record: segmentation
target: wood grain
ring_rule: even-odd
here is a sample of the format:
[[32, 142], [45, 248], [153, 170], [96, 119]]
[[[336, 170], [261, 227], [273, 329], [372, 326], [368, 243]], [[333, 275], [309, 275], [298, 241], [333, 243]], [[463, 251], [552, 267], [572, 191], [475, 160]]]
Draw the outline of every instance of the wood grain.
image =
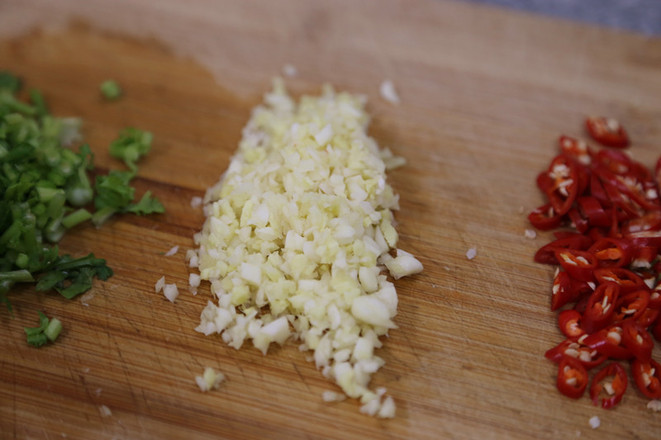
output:
[[[609, 412], [592, 406], [587, 397], [572, 401], [555, 391], [555, 366], [543, 358], [544, 351], [562, 339], [548, 305], [551, 269], [534, 264], [531, 255], [550, 235], [526, 238], [527, 212], [542, 202], [533, 181], [555, 153], [555, 139], [562, 133], [581, 136], [581, 119], [587, 114], [609, 114], [625, 122], [634, 140], [633, 157], [651, 166], [661, 151], [661, 40], [449, 1], [279, 2], [145, 1], [89, 1], [35, 2], [9, 0], [0, 5], [0, 65], [23, 76], [28, 86], [42, 89], [55, 114], [81, 116], [85, 121], [85, 134], [102, 169], [118, 168], [105, 149], [121, 128], [131, 124], [155, 133], [153, 152], [141, 163], [138, 193], [150, 189], [166, 204], [166, 214], [143, 218], [119, 217], [100, 229], [82, 227], [65, 237], [62, 249], [76, 255], [92, 252], [107, 259], [116, 276], [97, 284], [85, 304], [23, 289], [11, 295], [16, 315], [0, 312], [5, 337], [0, 342], [0, 438], [150, 439], [155, 438], [458, 439], [659, 438], [661, 415], [645, 409], [647, 400], [632, 387], [619, 407]], [[317, 92], [323, 82], [368, 96], [374, 138], [406, 158], [409, 164], [388, 176], [402, 200], [397, 216], [402, 247], [418, 256], [426, 267], [423, 274], [396, 282], [400, 300], [397, 324], [379, 353], [387, 363], [374, 377], [373, 386], [386, 386], [399, 407], [395, 420], [377, 420], [359, 414], [357, 401], [323, 404], [320, 393], [334, 388], [291, 342], [265, 356], [250, 346], [237, 351], [193, 330], [210, 295], [206, 287], [195, 297], [184, 291], [173, 305], [152, 289], [161, 274], [185, 290], [188, 272], [183, 256], [203, 222], [201, 211], [190, 208], [190, 200], [215, 183], [227, 165], [251, 110], [285, 63], [296, 65], [299, 75], [287, 81], [294, 93]], [[37, 350], [25, 345], [22, 327], [35, 324], [38, 309], [63, 320], [65, 330], [57, 344]], [[201, 394], [193, 379], [207, 366], [216, 367], [229, 377], [219, 391]], [[102, 102], [97, 87], [106, 78], [116, 78], [126, 89], [126, 97], [115, 103]], [[403, 102], [397, 107], [379, 98], [378, 84], [386, 77], [394, 81]], [[58, 31], [38, 31], [42, 16]], [[587, 420], [597, 414], [602, 426], [592, 431]], [[182, 250], [173, 257], [162, 255], [175, 244]], [[464, 255], [471, 246], [478, 250], [474, 261]], [[34, 26], [36, 30], [15, 37], [22, 28]], [[113, 413], [105, 418], [99, 409], [103, 404]]]

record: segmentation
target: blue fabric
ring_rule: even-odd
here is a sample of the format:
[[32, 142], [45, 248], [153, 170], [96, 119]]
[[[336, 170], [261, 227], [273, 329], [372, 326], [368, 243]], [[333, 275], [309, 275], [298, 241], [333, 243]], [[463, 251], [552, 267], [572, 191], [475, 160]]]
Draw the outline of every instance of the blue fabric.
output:
[[661, 35], [661, 0], [467, 0], [477, 3], [481, 3], [507, 7], [537, 13], [590, 23], [608, 27], [627, 30], [648, 35]]

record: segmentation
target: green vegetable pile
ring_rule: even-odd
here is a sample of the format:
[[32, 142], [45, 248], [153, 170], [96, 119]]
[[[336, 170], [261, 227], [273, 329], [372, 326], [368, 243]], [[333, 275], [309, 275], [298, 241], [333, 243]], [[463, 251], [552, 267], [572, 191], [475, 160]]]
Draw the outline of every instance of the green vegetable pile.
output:
[[[124, 162], [129, 170], [113, 170], [105, 175], [97, 175], [93, 185], [88, 174], [94, 169], [93, 155], [89, 146], [84, 144], [75, 151], [69, 147], [79, 139], [80, 120], [73, 118], [60, 118], [50, 115], [42, 94], [35, 90], [29, 91], [29, 102], [24, 102], [17, 97], [21, 84], [20, 79], [7, 72], [0, 72], [0, 301], [11, 310], [8, 293], [18, 283], [34, 283], [37, 291], [55, 290], [69, 300], [90, 289], [94, 278], [105, 280], [114, 274], [105, 261], [91, 254], [78, 258], [60, 254], [57, 244], [68, 229], [87, 221], [99, 226], [115, 214], [131, 213], [140, 215], [165, 212], [163, 205], [147, 191], [138, 202], [134, 202], [135, 188], [129, 185], [137, 173], [137, 161], [150, 150], [152, 139], [151, 133], [132, 128], [125, 129], [110, 146], [110, 154]], [[45, 331], [50, 327], [44, 314], [37, 329], [26, 329], [29, 343], [39, 346], [52, 338]]]

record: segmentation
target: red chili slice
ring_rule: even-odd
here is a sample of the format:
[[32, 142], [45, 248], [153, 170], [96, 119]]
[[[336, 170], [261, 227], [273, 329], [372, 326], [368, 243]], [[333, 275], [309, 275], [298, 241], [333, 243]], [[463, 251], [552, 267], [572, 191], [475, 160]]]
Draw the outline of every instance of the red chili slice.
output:
[[641, 326], [638, 322], [631, 319], [627, 319], [622, 324], [622, 343], [633, 355], [637, 359], [644, 361], [648, 361], [651, 357], [652, 351], [654, 347], [654, 343], [650, 335], [645, 328]]
[[610, 324], [615, 311], [620, 292], [619, 284], [608, 282], [599, 285], [590, 296], [583, 314], [582, 321], [582, 325], [586, 332], [590, 334], [603, 328]]
[[619, 175], [625, 175], [630, 172], [633, 161], [625, 152], [616, 150], [606, 149], [600, 149], [594, 156], [595, 168], [604, 167], [612, 173]]
[[550, 203], [548, 203], [535, 209], [529, 214], [528, 218], [531, 224], [536, 228], [540, 230], [549, 230], [557, 227], [563, 222], [563, 216], [555, 213]]
[[610, 358], [619, 359], [629, 359], [634, 356], [629, 349], [623, 345], [622, 338], [623, 331], [621, 326], [617, 325], [612, 325], [591, 334], [582, 339], [582, 343], [594, 350]]
[[599, 200], [593, 196], [582, 196], [577, 199], [578, 207], [582, 215], [587, 221], [590, 227], [607, 227], [611, 225], [611, 216], [604, 208]]
[[[615, 406], [621, 401], [628, 384], [627, 374], [623, 367], [618, 363], [614, 362], [606, 366], [596, 373], [592, 381], [590, 388], [590, 396], [594, 405], [599, 405], [600, 401], [602, 408], [609, 409]], [[606, 396], [601, 398], [602, 391], [605, 391]], [[605, 380], [612, 377], [610, 383]]]
[[609, 237], [605, 237], [596, 241], [587, 251], [591, 252], [597, 259], [599, 267], [621, 267], [626, 266], [630, 263], [632, 253], [630, 243], [623, 239]]
[[568, 339], [577, 340], [586, 333], [581, 326], [582, 316], [577, 310], [569, 309], [559, 313], [558, 318], [558, 324], [561, 331]]
[[661, 399], [661, 364], [651, 359], [647, 361], [642, 361], [639, 359], [634, 359], [631, 364], [631, 371], [635, 382], [640, 391], [646, 396], [651, 399]]
[[618, 176], [614, 179], [614, 183], [622, 193], [632, 200], [645, 210], [653, 210], [659, 208], [659, 198], [655, 183], [651, 179], [651, 177], [639, 172], [634, 175], [631, 173], [625, 176]]
[[557, 265], [559, 263], [555, 256], [555, 249], [570, 249], [585, 250], [589, 248], [592, 242], [591, 239], [581, 234], [574, 234], [561, 237], [541, 247], [536, 253], [534, 259], [536, 262], [544, 264], [552, 264]]
[[638, 323], [645, 328], [652, 326], [657, 320], [661, 314], [661, 310], [653, 308], [648, 306], [643, 313], [643, 314], [638, 317], [637, 320]]
[[638, 290], [621, 295], [617, 301], [613, 318], [614, 322], [617, 322], [629, 319], [636, 320], [642, 315], [649, 304], [650, 295], [648, 290], [644, 289]]
[[661, 230], [661, 211], [655, 210], [646, 213], [642, 216], [636, 219], [633, 219], [623, 225], [622, 230], [624, 236], [631, 236], [641, 232], [653, 231], [657, 231]]
[[566, 272], [560, 271], [555, 274], [553, 283], [551, 301], [551, 310], [556, 310], [566, 304], [575, 300], [578, 296], [570, 277]]
[[571, 221], [571, 225], [579, 232], [583, 234], [589, 230], [590, 226], [589, 220], [586, 217], [585, 218], [577, 207], [573, 207], [568, 211], [567, 215]]
[[584, 165], [589, 165], [591, 161], [592, 152], [586, 142], [575, 138], [564, 135], [561, 135], [558, 142], [561, 151], [566, 155]]
[[612, 206], [612, 203], [606, 192], [604, 187], [598, 175], [593, 172], [590, 177], [590, 195], [596, 199], [603, 207], [608, 208]]
[[579, 192], [579, 179], [577, 163], [566, 156], [561, 154], [555, 157], [552, 161], [546, 174], [547, 178], [538, 179], [538, 185], [546, 194], [555, 212], [559, 215], [564, 215], [570, 210]]
[[559, 391], [563, 394], [571, 398], [577, 399], [583, 395], [588, 383], [588, 373], [584, 366], [575, 358], [568, 356], [564, 356], [561, 360], [558, 366], [558, 371], [556, 384]]
[[593, 273], [597, 266], [597, 261], [594, 255], [590, 252], [573, 249], [557, 249], [555, 252], [555, 257], [562, 267], [573, 279], [581, 281], [591, 281], [595, 279]]
[[627, 293], [636, 290], [642, 290], [647, 288], [647, 287], [643, 279], [630, 270], [623, 268], [598, 268], [594, 270], [594, 276], [599, 283], [614, 282], [620, 285], [621, 293]]
[[629, 140], [627, 132], [618, 121], [612, 118], [600, 117], [593, 117], [595, 116], [586, 118], [586, 128], [591, 137], [596, 141], [605, 146], [617, 148], [626, 148], [629, 144]]
[[[642, 244], [636, 244], [636, 239], [630, 241], [632, 249], [631, 266], [637, 268], [651, 268], [652, 264], [656, 259], [658, 255], [658, 248], [657, 246]], [[652, 274], [656, 278], [656, 272]]]
[[591, 369], [601, 364], [606, 361], [607, 357], [577, 341], [567, 339], [545, 352], [545, 357], [555, 363], [559, 363], [563, 357], [568, 356], [578, 359], [586, 369]]

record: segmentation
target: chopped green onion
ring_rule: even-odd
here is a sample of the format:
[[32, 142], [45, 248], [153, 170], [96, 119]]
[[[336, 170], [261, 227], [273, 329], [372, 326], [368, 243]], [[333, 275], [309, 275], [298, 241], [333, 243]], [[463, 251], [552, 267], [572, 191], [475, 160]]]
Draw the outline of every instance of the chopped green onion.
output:
[[61, 332], [63, 327], [61, 321], [56, 318], [52, 318], [48, 324], [44, 331], [45, 336], [47, 337], [49, 341], [54, 342], [57, 338]]
[[62, 224], [65, 228], [69, 229], [79, 224], [92, 218], [92, 214], [87, 210], [83, 208], [81, 208], [66, 216], [62, 220]]
[[115, 100], [119, 98], [122, 93], [122, 89], [116, 81], [112, 80], [105, 80], [100, 86], [100, 90], [103, 96], [108, 100]]

